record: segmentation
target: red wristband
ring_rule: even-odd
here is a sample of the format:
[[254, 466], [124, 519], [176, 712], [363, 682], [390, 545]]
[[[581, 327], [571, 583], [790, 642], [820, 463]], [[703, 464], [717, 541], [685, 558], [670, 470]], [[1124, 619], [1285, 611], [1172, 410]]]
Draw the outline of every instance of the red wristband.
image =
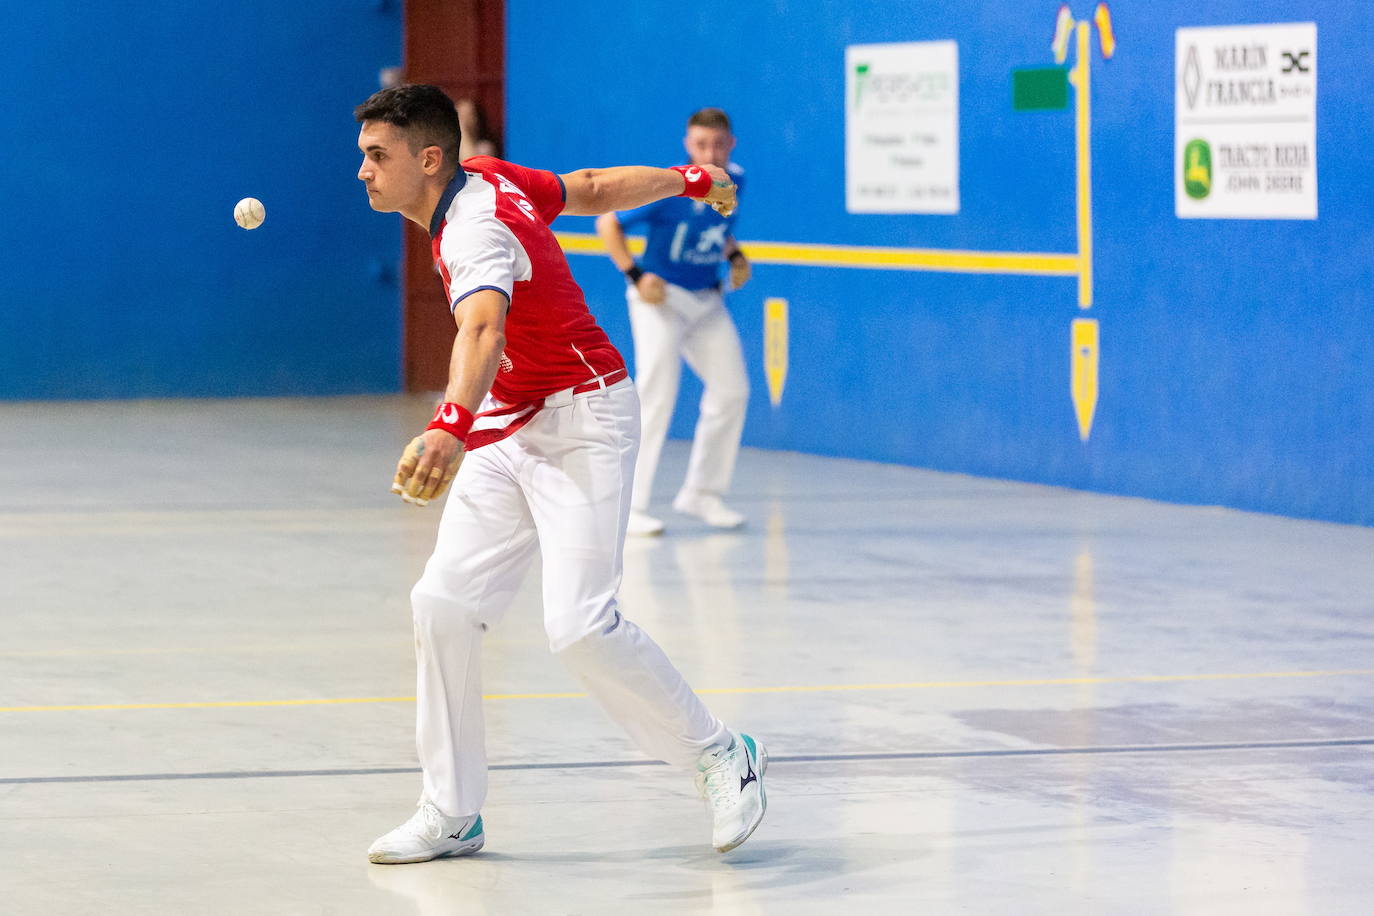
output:
[[712, 178], [705, 170], [698, 166], [676, 166], [671, 169], [683, 175], [685, 186], [684, 191], [679, 196], [697, 199], [703, 198], [710, 192], [713, 182]]
[[463, 406], [455, 403], [447, 402], [439, 405], [433, 418], [426, 430], [441, 429], [453, 435], [461, 442], [465, 443], [469, 432], [474, 422], [474, 415]]

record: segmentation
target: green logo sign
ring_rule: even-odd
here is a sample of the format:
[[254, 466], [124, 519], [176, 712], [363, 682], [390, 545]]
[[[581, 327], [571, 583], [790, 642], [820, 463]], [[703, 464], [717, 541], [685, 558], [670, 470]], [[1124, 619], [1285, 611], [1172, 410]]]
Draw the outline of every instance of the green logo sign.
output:
[[1209, 196], [1212, 185], [1212, 160], [1210, 146], [1204, 139], [1193, 139], [1186, 145], [1183, 157], [1183, 178], [1185, 191], [1190, 198], [1201, 200]]
[[870, 69], [870, 65], [866, 63], [861, 63], [856, 65], [855, 70], [855, 92], [854, 105], [856, 109], [860, 107], [860, 103], [863, 93], [864, 85], [867, 80]]

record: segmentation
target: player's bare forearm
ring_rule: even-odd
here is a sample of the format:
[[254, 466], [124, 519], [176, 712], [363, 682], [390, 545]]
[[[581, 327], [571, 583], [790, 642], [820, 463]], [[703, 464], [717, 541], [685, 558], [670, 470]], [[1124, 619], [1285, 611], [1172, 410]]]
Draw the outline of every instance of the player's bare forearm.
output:
[[[686, 186], [683, 174], [675, 170], [641, 166], [623, 166], [601, 169], [584, 169], [562, 175], [566, 196], [563, 213], [571, 215], [596, 215], [613, 211], [630, 209], [683, 193]], [[727, 213], [735, 207], [734, 184], [723, 170], [708, 165], [699, 167], [712, 176], [713, 186], [704, 198], [711, 205]]]
[[623, 228], [613, 212], [600, 215], [596, 222], [596, 230], [614, 264], [622, 273], [630, 270], [634, 265], [633, 257], [628, 247], [626, 236]]
[[504, 326], [508, 300], [502, 291], [483, 288], [463, 298], [454, 309], [454, 317], [457, 328], [451, 352], [448, 382], [445, 391], [445, 402], [460, 404], [474, 414], [493, 383], [505, 344]]
[[474, 414], [494, 381], [505, 342], [505, 335], [500, 327], [474, 322], [465, 322], [456, 332], [452, 349], [448, 380], [444, 398], [445, 402], [460, 404]]
[[[504, 322], [507, 300], [499, 291], [483, 289], [461, 301], [454, 313], [457, 327], [451, 352], [449, 379], [445, 392], [445, 402], [459, 405], [474, 414], [494, 380], [505, 343]], [[456, 476], [464, 453], [464, 446], [455, 434], [443, 429], [428, 429], [409, 443], [398, 463], [392, 489], [408, 502], [422, 506], [442, 493]]]
[[643, 166], [623, 166], [617, 167], [579, 170], [562, 176], [567, 193], [566, 205], [563, 212], [572, 215], [593, 215], [634, 208], [683, 192], [684, 183], [681, 174], [668, 169]]

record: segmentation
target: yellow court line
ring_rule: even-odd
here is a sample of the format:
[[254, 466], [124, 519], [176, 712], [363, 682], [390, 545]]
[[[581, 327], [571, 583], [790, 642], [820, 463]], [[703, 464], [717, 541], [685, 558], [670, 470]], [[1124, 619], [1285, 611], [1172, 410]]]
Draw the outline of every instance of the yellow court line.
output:
[[[1002, 687], [1059, 686], [1301, 678], [1374, 675], [1374, 669], [1350, 669], [1346, 670], [1127, 676], [1115, 677], [1073, 677], [1069, 678], [907, 682], [903, 683], [769, 686], [700, 689], [695, 693], [707, 695], [788, 693], [822, 693], [827, 692]], [[129, 704], [109, 704], [0, 707], [0, 712], [33, 712], [271, 707], [415, 702], [415, 696], [403, 697], [364, 697], [275, 700], [184, 702]], [[485, 700], [575, 699], [588, 697], [584, 692], [553, 692], [545, 693], [485, 694]]]
[[[1083, 262], [1078, 254], [1029, 252], [1009, 252], [855, 246], [759, 241], [747, 241], [739, 243], [753, 262], [763, 264], [908, 270], [971, 273], [1063, 276], [1079, 276]], [[595, 234], [577, 233], [556, 233], [557, 238], [567, 254], [600, 255], [606, 253], [600, 240]], [[630, 237], [630, 248], [636, 254], [643, 253], [643, 238]]]

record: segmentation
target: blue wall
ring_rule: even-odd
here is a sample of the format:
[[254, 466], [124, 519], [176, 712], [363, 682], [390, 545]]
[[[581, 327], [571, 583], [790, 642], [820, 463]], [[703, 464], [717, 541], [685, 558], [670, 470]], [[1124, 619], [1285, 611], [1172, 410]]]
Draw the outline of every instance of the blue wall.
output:
[[[1374, 250], [1374, 171], [1367, 165], [1374, 68], [1358, 3], [1265, 0], [1153, 1], [1112, 3], [1119, 48], [1113, 61], [1095, 59], [1092, 97], [1097, 301], [1090, 314], [1101, 323], [1101, 399], [1091, 440], [1081, 443], [1069, 397], [1069, 323], [1079, 315], [1074, 279], [759, 266], [752, 284], [730, 298], [755, 380], [745, 442], [1105, 491], [1350, 522], [1374, 523]], [[510, 158], [562, 171], [586, 165], [679, 161], [683, 120], [696, 106], [721, 105], [733, 115], [751, 185], [739, 228], [740, 239], [988, 250], [1075, 251], [1071, 112], [1012, 113], [1011, 68], [1047, 65], [1056, 3], [995, 0], [983, 4], [820, 2], [625, 4], [620, 16], [551, 16], [546, 2], [508, 0], [508, 147]], [[1178, 220], [1173, 203], [1174, 29], [1183, 26], [1315, 20], [1319, 46], [1319, 221]], [[956, 216], [849, 215], [843, 207], [843, 54], [846, 44], [952, 38], [960, 42], [962, 211]], [[791, 373], [781, 409], [769, 405], [761, 364], [763, 298], [791, 301]], [[621, 280], [602, 258], [576, 257], [573, 266], [601, 320], [629, 353]], [[673, 434], [690, 435], [696, 389], [687, 389]], [[564, 218], [558, 229], [591, 232], [590, 221]], [[1086, 19], [1094, 4], [1075, 0], [1072, 11]]]
[[[4, 4], [6, 54], [0, 57], [0, 84], [4, 85], [5, 214], [0, 230], [6, 280], [0, 293], [0, 398], [60, 398], [368, 392], [397, 390], [400, 376], [400, 311], [396, 287], [386, 281], [399, 256], [399, 217], [372, 214], [359, 187], [352, 106], [377, 88], [378, 69], [400, 60], [399, 3], [241, 0], [229, 4], [49, 2]], [[232, 207], [244, 195], [263, 199], [269, 215], [263, 228], [247, 233], [232, 223]]]
[[[1079, 316], [1073, 279], [758, 266], [753, 284], [731, 297], [756, 385], [745, 437], [751, 443], [1107, 491], [1374, 524], [1374, 301], [1374, 179], [1366, 162], [1374, 69], [1355, 3], [1262, 0], [1116, 2], [1117, 57], [1093, 63], [1096, 306], [1102, 334], [1101, 400], [1091, 441], [1080, 443], [1069, 398], [1068, 322]], [[398, 217], [372, 214], [357, 187], [352, 106], [376, 87], [377, 69], [400, 58], [399, 3], [375, 1], [104, 4], [6, 3], [6, 217], [0, 224], [7, 282], [0, 293], [0, 399], [369, 392], [399, 388]], [[816, 2], [625, 4], [614, 25], [537, 0], [508, 0], [508, 146], [510, 157], [561, 171], [589, 164], [678, 161], [684, 115], [707, 103], [732, 112], [752, 182], [739, 233], [744, 239], [997, 250], [1072, 251], [1075, 246], [1070, 112], [1012, 113], [1008, 100], [1011, 68], [1046, 64], [1055, 4], [994, 0], [983, 4]], [[1173, 45], [1176, 26], [1310, 20], [1319, 23], [1319, 221], [1180, 221], [1173, 216]], [[950, 38], [961, 45], [961, 212], [955, 216], [848, 215], [843, 202], [843, 50], [846, 44]], [[764, 297], [787, 297], [792, 313], [791, 375], [781, 409], [769, 405], [760, 362]], [[601, 319], [629, 353], [621, 280], [602, 258], [574, 257], [574, 267]], [[268, 223], [250, 234], [232, 225], [230, 207], [246, 194], [267, 202]], [[696, 389], [687, 384], [674, 434], [690, 433]], [[590, 232], [590, 220], [563, 219], [558, 228]]]

